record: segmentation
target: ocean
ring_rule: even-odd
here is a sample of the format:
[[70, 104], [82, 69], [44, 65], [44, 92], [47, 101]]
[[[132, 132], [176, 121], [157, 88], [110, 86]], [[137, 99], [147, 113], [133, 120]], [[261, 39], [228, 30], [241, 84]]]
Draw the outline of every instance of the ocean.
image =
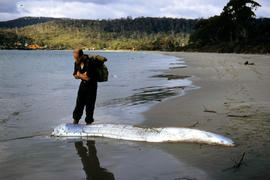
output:
[[[70, 179], [105, 179], [131, 179], [159, 179], [176, 178], [184, 174], [189, 174], [188, 165], [184, 166], [170, 155], [157, 149], [150, 143], [132, 142], [101, 138], [77, 139], [70, 139], [51, 137], [50, 133], [54, 127], [62, 123], [72, 122], [72, 114], [75, 103], [80, 80], [76, 80], [72, 77], [74, 61], [71, 51], [46, 51], [0, 50], [0, 57], [0, 173], [0, 179], [57, 179], [61, 178]], [[109, 82], [98, 83], [98, 92], [94, 117], [95, 122], [106, 122], [136, 124], [143, 124], [144, 118], [142, 113], [161, 101], [184, 94], [186, 90], [193, 88], [192, 82], [186, 77], [175, 77], [164, 72], [170, 68], [186, 68], [183, 60], [172, 56], [167, 56], [159, 53], [141, 52], [84, 52], [88, 54], [99, 54], [108, 58], [106, 64], [109, 70]], [[201, 177], [207, 176], [202, 172], [197, 170]], [[83, 117], [79, 123], [85, 123]], [[193, 167], [192, 171], [196, 171]]]

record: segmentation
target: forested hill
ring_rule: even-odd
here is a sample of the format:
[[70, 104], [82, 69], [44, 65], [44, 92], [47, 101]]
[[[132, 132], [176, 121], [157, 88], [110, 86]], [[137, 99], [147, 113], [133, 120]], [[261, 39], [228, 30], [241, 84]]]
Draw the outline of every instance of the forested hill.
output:
[[60, 20], [63, 18], [59, 18], [43, 17], [22, 17], [17, 19], [6, 21], [1, 21], [0, 24], [0, 28], [13, 28], [18, 27], [18, 28], [26, 26], [31, 25], [42, 23], [50, 21], [55, 21]]
[[[2, 27], [10, 27], [8, 28], [0, 28], [0, 49], [13, 49], [15, 48], [24, 49], [30, 44], [47, 49], [71, 49], [79, 47], [87, 49], [126, 49], [149, 50], [176, 50], [187, 44], [194, 25], [196, 24], [197, 20], [169, 18], [160, 18], [142, 17], [134, 19], [130, 17], [110, 20], [90, 20], [46, 18], [27, 18], [20, 18], [11, 22], [17, 22], [15, 23], [6, 22], [6, 24], [13, 24], [9, 26], [6, 25]], [[25, 26], [23, 25], [34, 24], [29, 26]]]

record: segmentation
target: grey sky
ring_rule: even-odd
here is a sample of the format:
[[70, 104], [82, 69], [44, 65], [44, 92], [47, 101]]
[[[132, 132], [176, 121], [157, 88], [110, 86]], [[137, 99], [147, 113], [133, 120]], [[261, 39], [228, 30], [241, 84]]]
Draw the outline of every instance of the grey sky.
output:
[[[160, 17], [194, 18], [200, 18], [202, 17], [207, 18], [215, 15], [219, 15], [223, 8], [229, 0], [0, 0], [0, 21], [3, 21], [13, 19], [24, 16], [35, 16], [58, 17], [89, 19], [110, 19], [124, 17], [128, 16], [137, 17], [141, 16]], [[256, 11], [257, 17], [270, 17], [270, 0], [257, 0], [262, 6]]]

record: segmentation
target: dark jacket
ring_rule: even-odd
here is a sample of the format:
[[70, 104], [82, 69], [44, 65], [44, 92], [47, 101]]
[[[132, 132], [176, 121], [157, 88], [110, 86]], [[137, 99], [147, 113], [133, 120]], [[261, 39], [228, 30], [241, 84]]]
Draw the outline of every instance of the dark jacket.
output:
[[[87, 76], [90, 78], [89, 82], [97, 82], [97, 68], [99, 64], [97, 62], [90, 58], [89, 57], [88, 55], [84, 55], [83, 57], [78, 64], [74, 63], [74, 70], [73, 75], [77, 74], [77, 70], [78, 71], [83, 74], [83, 73], [87, 72]], [[82, 69], [81, 67], [81, 64], [83, 61], [84, 65]]]

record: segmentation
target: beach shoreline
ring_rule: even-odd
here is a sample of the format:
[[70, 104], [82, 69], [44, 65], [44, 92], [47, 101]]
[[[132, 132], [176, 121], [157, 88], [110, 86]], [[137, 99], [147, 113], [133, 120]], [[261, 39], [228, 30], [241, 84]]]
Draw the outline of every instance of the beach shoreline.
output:
[[[176, 75], [190, 76], [194, 86], [198, 86], [201, 88], [189, 91], [183, 96], [178, 96], [164, 101], [154, 106], [149, 110], [143, 113], [145, 117], [143, 125], [148, 126], [163, 127], [167, 126], [190, 127], [213, 132], [231, 138], [236, 144], [236, 148], [227, 148], [214, 146], [190, 144], [164, 144], [160, 145], [161, 149], [173, 155], [180, 160], [200, 168], [209, 173], [212, 178], [224, 179], [228, 178], [233, 179], [270, 177], [268, 172], [270, 158], [267, 154], [270, 148], [269, 142], [270, 134], [270, 94], [268, 93], [270, 86], [270, 66], [269, 55], [230, 54], [204, 53], [168, 52], [163, 54], [184, 58], [187, 68], [170, 69], [168, 72]], [[244, 152], [245, 154], [245, 163], [249, 165], [239, 168], [239, 173], [235, 174], [234, 169], [224, 172], [222, 170], [234, 166], [232, 159], [239, 160]]]

